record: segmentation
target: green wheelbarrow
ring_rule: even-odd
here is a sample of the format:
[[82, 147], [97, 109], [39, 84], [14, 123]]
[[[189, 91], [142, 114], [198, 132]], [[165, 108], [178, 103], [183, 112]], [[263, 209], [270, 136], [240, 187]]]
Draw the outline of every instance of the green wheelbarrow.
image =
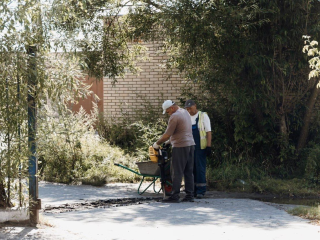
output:
[[[161, 192], [162, 188], [158, 190], [156, 190], [155, 182], [159, 179], [161, 178], [160, 169], [160, 168], [157, 163], [156, 163], [149, 161], [147, 162], [143, 162], [135, 163], [138, 165], [139, 171], [139, 172], [136, 171], [132, 169], [118, 163], [114, 163], [114, 165], [125, 169], [138, 175], [142, 177], [137, 191], [139, 195], [141, 195], [147, 191], [152, 185], [153, 187], [153, 191], [157, 194]], [[168, 161], [165, 166], [166, 176], [166, 180], [164, 186], [165, 192], [167, 193], [171, 192], [172, 188], [172, 183], [170, 175], [170, 165]], [[152, 182], [144, 189], [141, 189], [142, 185], [143, 181], [144, 183], [145, 178], [152, 178]]]

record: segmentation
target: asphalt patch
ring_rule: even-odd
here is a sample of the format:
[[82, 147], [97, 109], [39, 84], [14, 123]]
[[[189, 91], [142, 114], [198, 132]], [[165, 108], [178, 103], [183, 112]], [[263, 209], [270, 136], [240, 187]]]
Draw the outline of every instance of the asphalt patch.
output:
[[133, 205], [146, 204], [153, 202], [159, 202], [164, 198], [160, 197], [148, 197], [146, 198], [130, 198], [110, 199], [104, 200], [88, 201], [77, 203], [68, 204], [68, 203], [57, 206], [46, 205], [41, 211], [41, 212], [48, 213], [55, 213], [53, 214], [62, 213], [76, 211], [86, 210], [87, 209], [102, 208], [121, 207]]

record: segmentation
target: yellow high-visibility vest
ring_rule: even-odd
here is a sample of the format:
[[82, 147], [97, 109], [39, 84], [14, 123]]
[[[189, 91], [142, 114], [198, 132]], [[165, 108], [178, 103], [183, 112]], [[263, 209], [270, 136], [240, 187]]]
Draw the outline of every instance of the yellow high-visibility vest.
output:
[[198, 111], [199, 115], [198, 126], [200, 137], [200, 147], [201, 149], [205, 149], [207, 147], [207, 143], [206, 132], [204, 128], [203, 120], [204, 114], [208, 114], [205, 112]]

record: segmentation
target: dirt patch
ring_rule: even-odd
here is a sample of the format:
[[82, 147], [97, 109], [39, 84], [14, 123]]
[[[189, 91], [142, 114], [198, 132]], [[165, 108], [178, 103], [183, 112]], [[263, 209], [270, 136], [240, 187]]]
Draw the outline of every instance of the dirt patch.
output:
[[[68, 203], [57, 206], [47, 205], [40, 211], [46, 213], [60, 213], [90, 209], [99, 208], [121, 207], [126, 206], [144, 204], [161, 201], [163, 197], [139, 197], [135, 198], [128, 198], [108, 199], [92, 201], [88, 201], [77, 203], [68, 204]], [[308, 201], [320, 201], [320, 198], [305, 199], [303, 198], [285, 198], [280, 196], [269, 194], [247, 193], [233, 192], [208, 191], [203, 199], [226, 198], [251, 199], [265, 202], [279, 209], [283, 210], [287, 210], [295, 207], [299, 205], [307, 205]], [[184, 193], [182, 193], [183, 198]]]
[[127, 198], [115, 199], [111, 199], [92, 201], [87, 201], [79, 203], [68, 204], [64, 204], [57, 206], [46, 205], [41, 211], [41, 212], [50, 213], [62, 213], [67, 212], [84, 210], [88, 209], [101, 208], [120, 207], [132, 205], [136, 205], [154, 202], [158, 202], [162, 200], [162, 197], [150, 197], [146, 198]]

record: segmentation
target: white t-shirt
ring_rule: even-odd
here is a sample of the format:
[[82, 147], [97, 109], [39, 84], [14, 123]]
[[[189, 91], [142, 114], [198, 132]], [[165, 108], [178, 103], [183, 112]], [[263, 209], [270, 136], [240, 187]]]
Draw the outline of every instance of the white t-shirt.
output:
[[[211, 131], [211, 127], [210, 120], [207, 114], [204, 114], [202, 118], [203, 122], [203, 125], [206, 132], [210, 132]], [[194, 116], [191, 116], [190, 114], [191, 120], [192, 125], [196, 124], [196, 118], [198, 117], [199, 113], [198, 111]]]

